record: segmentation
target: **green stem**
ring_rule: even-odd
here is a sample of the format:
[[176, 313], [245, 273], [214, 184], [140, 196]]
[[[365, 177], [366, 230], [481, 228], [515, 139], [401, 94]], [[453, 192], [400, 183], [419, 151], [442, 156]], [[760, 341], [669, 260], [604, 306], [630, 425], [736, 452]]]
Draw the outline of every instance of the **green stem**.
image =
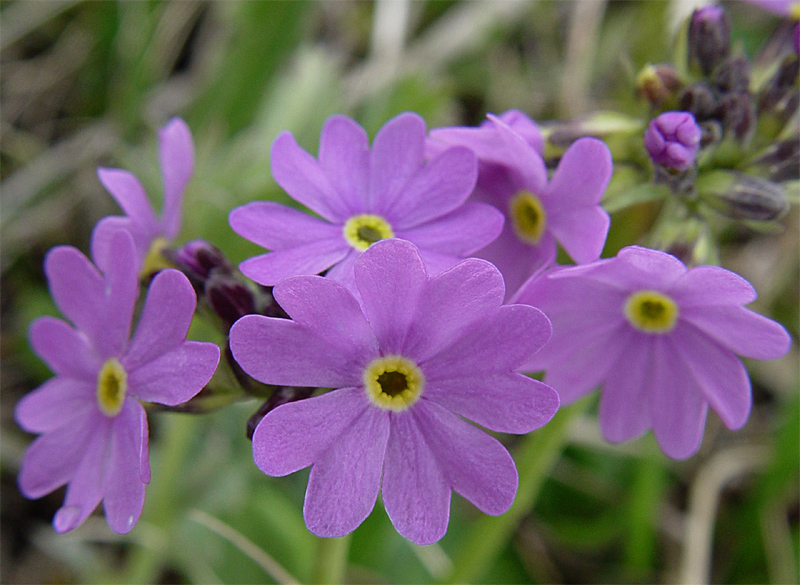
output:
[[549, 471], [561, 453], [567, 441], [571, 423], [586, 410], [591, 402], [590, 396], [570, 406], [560, 409], [548, 424], [527, 436], [514, 452], [519, 476], [519, 487], [515, 501], [505, 514], [498, 516], [484, 515], [474, 522], [456, 557], [452, 573], [447, 578], [446, 583], [470, 583], [480, 579], [491, 566], [515, 532], [521, 520], [532, 512], [540, 489]]
[[343, 583], [347, 564], [351, 535], [338, 538], [317, 538], [317, 548], [315, 562], [310, 583], [320, 585], [337, 585]]

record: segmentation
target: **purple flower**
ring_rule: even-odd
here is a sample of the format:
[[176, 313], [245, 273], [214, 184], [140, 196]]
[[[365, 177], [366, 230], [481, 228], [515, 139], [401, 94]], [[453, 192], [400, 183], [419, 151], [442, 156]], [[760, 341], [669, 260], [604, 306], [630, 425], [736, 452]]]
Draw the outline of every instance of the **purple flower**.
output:
[[505, 227], [496, 240], [475, 254], [495, 264], [504, 276], [509, 298], [536, 270], [555, 262], [557, 242], [578, 264], [596, 260], [600, 255], [609, 229], [610, 217], [598, 204], [613, 172], [610, 151], [602, 141], [591, 138], [580, 138], [565, 152], [550, 182], [539, 149], [531, 143], [532, 132], [528, 130], [528, 138], [499, 118], [490, 115], [488, 124], [478, 129], [448, 129], [432, 130], [429, 150], [436, 141], [464, 145], [474, 149], [481, 162], [477, 185], [472, 198], [496, 206], [506, 217]]
[[699, 146], [702, 133], [692, 114], [688, 112], [671, 111], [662, 114], [652, 120], [644, 136], [644, 144], [654, 163], [662, 165], [667, 168], [679, 171], [687, 170], [693, 165]]
[[150, 478], [147, 417], [140, 401], [174, 405], [185, 402], [198, 393], [213, 375], [220, 356], [216, 344], [184, 340], [195, 310], [196, 296], [186, 277], [174, 269], [158, 273], [149, 289], [136, 332], [129, 341], [132, 316], [139, 288], [133, 239], [124, 231], [118, 231], [108, 242], [105, 274], [101, 274], [77, 249], [65, 246], [52, 249], [45, 258], [45, 270], [54, 302], [74, 326], [53, 317], [41, 317], [32, 324], [29, 335], [32, 348], [57, 375], [19, 401], [14, 412], [17, 423], [28, 432], [41, 433], [24, 454], [18, 479], [21, 492], [28, 498], [38, 498], [68, 483], [64, 504], [55, 515], [53, 525], [59, 533], [77, 528], [103, 499], [107, 521], [114, 532], [125, 533], [132, 529], [141, 513], [146, 485]]
[[616, 257], [582, 266], [558, 269], [526, 283], [514, 300], [539, 307], [552, 319], [554, 333], [551, 341], [520, 370], [525, 371], [546, 370], [545, 381], [555, 387], [565, 405], [603, 385], [598, 416], [603, 436], [614, 443], [629, 440], [652, 428], [659, 445], [669, 457], [680, 459], [690, 456], [699, 448], [709, 404], [730, 430], [743, 427], [751, 408], [751, 389], [747, 372], [736, 354], [755, 359], [777, 359], [787, 352], [791, 341], [786, 331], [776, 323], [743, 307], [757, 296], [750, 284], [734, 273], [712, 265], [687, 269], [678, 259], [664, 252], [633, 246], [622, 249]]
[[780, 16], [785, 16], [796, 20], [800, 19], [800, 4], [795, 0], [746, 0], [751, 4], [758, 6], [764, 10]]
[[696, 60], [703, 73], [707, 75], [729, 55], [731, 40], [731, 23], [728, 14], [722, 7], [715, 5], [707, 5], [696, 9], [691, 17], [688, 29], [688, 48], [691, 59]]
[[327, 276], [341, 282], [354, 292], [353, 267], [357, 258], [374, 242], [391, 237], [401, 238], [416, 243], [429, 270], [434, 274], [449, 267], [493, 240], [501, 230], [502, 216], [489, 206], [477, 203], [464, 204], [476, 181], [476, 158], [467, 148], [450, 148], [424, 165], [425, 122], [416, 114], [404, 113], [391, 120], [377, 133], [371, 151], [365, 131], [351, 119], [335, 115], [327, 120], [321, 133], [319, 157], [315, 159], [299, 147], [290, 133], [281, 133], [273, 143], [271, 165], [275, 180], [294, 199], [319, 215], [321, 219], [275, 202], [254, 202], [232, 210], [229, 223], [238, 234], [272, 251], [245, 261], [240, 266], [243, 273], [261, 284], [270, 286], [289, 276], [316, 274], [328, 269]]
[[[183, 193], [194, 170], [194, 153], [191, 133], [185, 122], [179, 118], [174, 118], [158, 131], [159, 151], [164, 191], [162, 218], [158, 220], [141, 184], [133, 174], [121, 169], [99, 168], [97, 172], [100, 181], [127, 215], [108, 217], [100, 221], [94, 233], [92, 244], [101, 247], [108, 246], [113, 235], [120, 227], [130, 232], [136, 245], [136, 260], [140, 270], [148, 274], [168, 266], [161, 257], [161, 250], [179, 234], [181, 223]], [[93, 250], [93, 255], [105, 256]]]
[[279, 477], [312, 465], [303, 512], [310, 531], [325, 537], [341, 536], [355, 529], [372, 510], [380, 489], [387, 513], [399, 533], [420, 545], [435, 542], [446, 533], [452, 489], [489, 514], [505, 513], [515, 497], [518, 479], [513, 459], [498, 441], [461, 419], [461, 415], [497, 432], [526, 433], [548, 422], [558, 408], [558, 398], [552, 388], [514, 371], [547, 341], [551, 327], [542, 313], [524, 305], [502, 305], [505, 291], [500, 273], [487, 262], [471, 258], [429, 278], [418, 250], [408, 242], [394, 239], [372, 245], [355, 263], [355, 279], [364, 307], [340, 284], [327, 278], [304, 276], [288, 279], [275, 286], [274, 296], [293, 320], [248, 315], [232, 327], [230, 341], [233, 355], [248, 374], [268, 384], [335, 388], [331, 393], [277, 407], [261, 420], [253, 437], [254, 458], [261, 471]]

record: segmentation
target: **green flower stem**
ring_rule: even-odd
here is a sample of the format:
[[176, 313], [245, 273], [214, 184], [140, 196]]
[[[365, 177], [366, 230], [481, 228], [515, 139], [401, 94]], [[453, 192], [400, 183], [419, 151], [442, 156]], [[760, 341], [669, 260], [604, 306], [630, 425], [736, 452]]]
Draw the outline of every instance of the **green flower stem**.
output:
[[317, 548], [315, 562], [310, 583], [320, 585], [337, 585], [343, 583], [347, 564], [351, 535], [338, 538], [317, 538]]
[[532, 511], [540, 489], [549, 471], [566, 445], [571, 425], [588, 407], [593, 398], [588, 397], [572, 405], [560, 409], [549, 423], [527, 436], [514, 452], [520, 480], [516, 498], [510, 509], [501, 516], [482, 516], [473, 523], [454, 561], [453, 571], [446, 580], [447, 583], [470, 583], [479, 580], [491, 566], [515, 532], [521, 520]]

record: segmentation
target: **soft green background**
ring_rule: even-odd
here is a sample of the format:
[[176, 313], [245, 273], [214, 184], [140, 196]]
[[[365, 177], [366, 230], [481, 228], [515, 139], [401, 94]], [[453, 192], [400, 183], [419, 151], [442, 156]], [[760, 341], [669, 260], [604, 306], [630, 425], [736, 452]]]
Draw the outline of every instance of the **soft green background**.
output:
[[[196, 173], [188, 189], [181, 241], [204, 237], [239, 262], [257, 249], [231, 232], [226, 216], [233, 207], [258, 198], [290, 202], [269, 176], [269, 149], [276, 134], [287, 129], [313, 154], [324, 118], [336, 112], [354, 116], [372, 134], [394, 114], [412, 109], [433, 126], [480, 122], [485, 114], [517, 107], [543, 123], [608, 109], [646, 117], [648, 108], [635, 96], [634, 77], [641, 66], [670, 60], [684, 2], [545, 2], [501, 0], [484, 2], [4, 2], [0, 4], [2, 229], [2, 582], [242, 583], [275, 581], [270, 558], [301, 582], [342, 576], [333, 560], [347, 554], [344, 580], [361, 583], [473, 582], [496, 583], [607, 582], [681, 582], [697, 578], [726, 583], [798, 582], [798, 417], [797, 343], [788, 357], [770, 363], [751, 363], [755, 408], [745, 429], [732, 434], [711, 414], [700, 453], [685, 462], [669, 461], [650, 436], [616, 447], [600, 439], [593, 398], [560, 412], [551, 424], [527, 437], [502, 437], [517, 458], [523, 480], [514, 510], [501, 518], [485, 517], [455, 495], [448, 534], [437, 546], [417, 547], [396, 534], [380, 504], [348, 542], [320, 541], [305, 530], [301, 510], [307, 472], [269, 479], [254, 466], [244, 427], [257, 402], [246, 402], [206, 416], [151, 414], [152, 479], [142, 520], [126, 537], [113, 534], [98, 515], [70, 535], [57, 536], [48, 524], [63, 498], [63, 491], [30, 503], [17, 492], [15, 479], [21, 455], [31, 438], [13, 423], [14, 402], [51, 375], [27, 347], [26, 329], [36, 316], [55, 313], [41, 270], [43, 254], [54, 245], [71, 244], [87, 252], [91, 228], [102, 216], [119, 212], [94, 175], [99, 164], [128, 168], [140, 178], [159, 208], [161, 187], [154, 132], [174, 114], [187, 119], [196, 145]], [[797, 340], [798, 298], [798, 219], [795, 207], [771, 236], [728, 230], [721, 261], [753, 282], [761, 295], [754, 308], [783, 322]], [[746, 4], [730, 4], [736, 38], [751, 56], [780, 21]], [[644, 203], [614, 214], [606, 256], [649, 231], [658, 205]], [[617, 185], [648, 181], [650, 176], [631, 168], [618, 170]]]

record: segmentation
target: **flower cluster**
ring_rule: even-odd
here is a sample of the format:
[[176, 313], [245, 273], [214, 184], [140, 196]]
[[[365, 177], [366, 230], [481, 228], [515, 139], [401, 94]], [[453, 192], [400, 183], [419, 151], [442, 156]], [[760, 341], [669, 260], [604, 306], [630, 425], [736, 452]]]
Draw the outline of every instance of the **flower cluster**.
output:
[[[102, 219], [93, 231], [91, 261], [75, 248], [59, 247], [47, 254], [45, 269], [52, 296], [69, 323], [44, 316], [30, 327], [30, 343], [56, 375], [18, 403], [15, 414], [21, 428], [40, 435], [26, 452], [18, 480], [23, 494], [34, 499], [68, 483], [65, 501], [53, 520], [57, 532], [73, 530], [103, 501], [109, 526], [118, 533], [130, 530], [140, 516], [149, 475], [146, 407], [153, 402], [188, 412], [202, 412], [221, 354], [242, 389], [238, 397], [267, 399], [248, 424], [255, 463], [266, 475], [283, 476], [310, 466], [303, 514], [309, 530], [323, 537], [343, 536], [362, 524], [381, 494], [384, 508], [399, 533], [419, 545], [437, 542], [447, 531], [453, 490], [487, 514], [502, 514], [513, 504], [519, 482], [514, 460], [501, 442], [471, 423], [498, 433], [528, 433], [548, 423], [559, 407], [602, 386], [599, 414], [601, 431], [610, 442], [628, 441], [651, 429], [667, 457], [686, 458], [699, 449], [709, 405], [731, 430], [746, 423], [752, 402], [749, 377], [738, 356], [771, 360], [787, 353], [791, 340], [782, 326], [745, 308], [757, 295], [747, 281], [720, 266], [688, 266], [670, 253], [639, 246], [626, 247], [613, 258], [601, 259], [612, 219], [601, 203], [613, 173], [611, 149], [599, 138], [577, 135], [545, 158], [548, 131], [513, 109], [478, 126], [428, 129], [418, 114], [404, 113], [387, 122], [371, 141], [356, 121], [337, 114], [323, 124], [317, 157], [303, 150], [288, 131], [277, 136], [271, 150], [271, 170], [276, 181], [302, 209], [267, 201], [253, 201], [230, 212], [232, 230], [267, 250], [235, 268], [218, 248], [200, 239], [175, 247], [180, 230], [182, 199], [194, 167], [192, 138], [184, 121], [174, 118], [158, 133], [165, 208], [158, 220], [138, 179], [123, 169], [100, 169], [97, 176], [127, 215]], [[698, 9], [689, 27], [690, 59], [706, 81], [690, 86], [654, 67], [646, 89], [661, 110], [643, 136], [645, 147], [680, 196], [717, 180], [698, 160], [724, 139], [749, 141], [754, 104], [746, 86], [747, 62], [730, 53], [730, 24], [721, 8]], [[185, 339], [198, 305], [223, 334], [223, 346]], [[135, 334], [129, 335], [141, 278], [150, 284]], [[747, 174], [751, 207], [770, 208], [771, 200], [752, 196], [763, 183]], [[759, 99], [784, 103], [786, 78]], [[671, 111], [669, 93], [681, 91], [682, 112]], [[576, 265], [557, 265], [559, 247]], [[742, 198], [742, 190], [728, 184], [725, 196]], [[701, 100], [711, 81], [712, 110]], [[527, 375], [544, 371], [544, 382]]]

